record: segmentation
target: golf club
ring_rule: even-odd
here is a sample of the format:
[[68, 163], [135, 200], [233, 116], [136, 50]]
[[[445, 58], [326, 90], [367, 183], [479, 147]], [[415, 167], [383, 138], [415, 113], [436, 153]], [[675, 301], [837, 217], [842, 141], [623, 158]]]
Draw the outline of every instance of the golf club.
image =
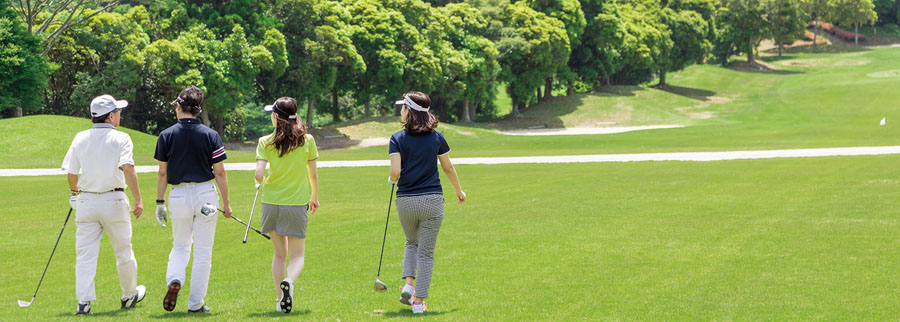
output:
[[387, 290], [387, 286], [380, 280], [380, 270], [382, 262], [387, 230], [390, 216], [391, 204], [393, 198], [394, 190], [397, 184], [393, 183], [392, 186], [391, 193], [389, 197], [389, 204], [388, 208], [384, 234], [380, 257], [379, 262], [378, 270], [374, 287], [374, 290], [378, 292], [384, 292]]
[[257, 199], [259, 192], [260, 186], [257, 186], [256, 192], [255, 195], [252, 206], [251, 207], [251, 212], [247, 223], [246, 224], [247, 228], [246, 228], [244, 237], [243, 238], [242, 243], [246, 243], [247, 242], [247, 238], [250, 228], [250, 223], [252, 223], [252, 219]]
[[[210, 204], [206, 204], [201, 207], [201, 213], [208, 217], [209, 216], [217, 211], [224, 213], [224, 211]], [[270, 236], [262, 232], [254, 227], [250, 226], [251, 229], [262, 236], [268, 239], [272, 239]], [[246, 226], [248, 224], [233, 215], [232, 214], [231, 218], [242, 224]]]
[[27, 302], [18, 299], [18, 305], [21, 307], [28, 307], [34, 302], [37, 293], [51, 261], [57, 247], [62, 234], [73, 210], [74, 209], [70, 208], [59, 235], [46, 265], [31, 301]]

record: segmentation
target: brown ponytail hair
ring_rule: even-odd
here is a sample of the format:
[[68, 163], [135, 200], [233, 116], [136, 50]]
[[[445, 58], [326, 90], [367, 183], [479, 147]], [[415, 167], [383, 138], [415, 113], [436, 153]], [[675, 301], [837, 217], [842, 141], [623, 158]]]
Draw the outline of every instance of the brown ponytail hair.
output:
[[[438, 125], [438, 121], [436, 116], [429, 112], [418, 111], [407, 106], [404, 106], [407, 110], [407, 116], [403, 124], [407, 132], [412, 135], [417, 135], [432, 132]], [[404, 95], [409, 98], [414, 102], [423, 108], [430, 108], [431, 99], [426, 94], [416, 91], [411, 91]]]
[[269, 144], [279, 150], [279, 158], [299, 147], [304, 145], [307, 132], [305, 125], [300, 121], [299, 117], [291, 119], [290, 115], [296, 115], [298, 108], [296, 101], [289, 97], [282, 97], [275, 101], [273, 112], [276, 118], [276, 128], [274, 138]]

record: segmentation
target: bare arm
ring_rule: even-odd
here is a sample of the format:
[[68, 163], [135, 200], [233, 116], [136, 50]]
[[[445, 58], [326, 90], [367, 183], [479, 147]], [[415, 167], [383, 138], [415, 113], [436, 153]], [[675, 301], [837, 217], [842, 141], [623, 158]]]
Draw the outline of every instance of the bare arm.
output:
[[133, 196], [134, 200], [134, 206], [133, 213], [136, 219], [141, 216], [143, 209], [142, 199], [139, 186], [138, 184], [138, 180], [134, 165], [130, 164], [123, 164], [122, 169], [125, 175], [126, 182]]
[[390, 173], [389, 173], [391, 181], [396, 182], [399, 178], [401, 174], [401, 156], [398, 152], [390, 155]]
[[76, 192], [79, 190], [78, 185], [78, 179], [79, 179], [78, 175], [69, 173], [71, 174], [67, 174], [68, 183], [71, 191]]
[[311, 197], [309, 205], [310, 211], [313, 215], [320, 206], [318, 199], [318, 185], [317, 164], [316, 160], [308, 160], [308, 174], [310, 182], [311, 190]]
[[165, 192], [168, 184], [167, 181], [167, 162], [160, 161], [159, 164], [158, 174], [157, 189], [156, 200], [165, 200]]
[[462, 190], [459, 182], [458, 175], [450, 159], [449, 154], [445, 154], [438, 157], [441, 165], [442, 169], [447, 176], [453, 186], [454, 186], [456, 194], [458, 198], [458, 203], [463, 203], [466, 199], [466, 193]]
[[264, 183], [265, 177], [265, 170], [267, 163], [267, 161], [263, 160], [257, 160], [256, 167], [255, 176], [255, 181], [260, 184]]
[[213, 165], [213, 169], [217, 186], [223, 202], [223, 210], [225, 218], [230, 218], [232, 213], [229, 200], [228, 193], [228, 188], [227, 177], [223, 162], [218, 162]]

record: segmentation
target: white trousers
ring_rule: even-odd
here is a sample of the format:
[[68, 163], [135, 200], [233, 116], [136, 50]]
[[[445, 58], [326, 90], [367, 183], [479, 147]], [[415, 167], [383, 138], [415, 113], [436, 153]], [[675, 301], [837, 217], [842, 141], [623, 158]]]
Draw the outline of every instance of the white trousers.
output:
[[96, 300], [94, 280], [99, 252], [101, 235], [105, 231], [112, 246], [117, 263], [117, 269], [123, 298], [132, 296], [136, 294], [137, 263], [131, 246], [132, 231], [128, 199], [124, 192], [110, 192], [102, 194], [82, 193], [79, 197], [75, 210], [76, 236], [76, 295], [79, 302], [86, 302]]
[[183, 183], [172, 187], [169, 194], [168, 205], [170, 221], [173, 232], [173, 247], [170, 253], [166, 276], [167, 285], [177, 278], [184, 286], [186, 282], [186, 268], [191, 255], [191, 248], [193, 244], [193, 263], [190, 282], [190, 294], [188, 300], [188, 310], [195, 310], [201, 308], [204, 304], [204, 299], [206, 295], [211, 267], [211, 258], [218, 212], [206, 218], [200, 211], [201, 207], [206, 203], [218, 206], [218, 197], [213, 181], [200, 183]]

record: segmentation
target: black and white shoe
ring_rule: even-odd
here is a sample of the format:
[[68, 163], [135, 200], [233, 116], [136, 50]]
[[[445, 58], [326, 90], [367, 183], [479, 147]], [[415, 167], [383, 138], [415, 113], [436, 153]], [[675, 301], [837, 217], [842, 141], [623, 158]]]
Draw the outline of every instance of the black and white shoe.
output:
[[210, 312], [211, 308], [205, 305], [202, 305], [201, 307], [195, 310], [188, 310], [189, 313], [206, 313]]
[[177, 301], [177, 296], [182, 286], [180, 281], [176, 279], [170, 282], [168, 286], [168, 290], [164, 298], [163, 308], [167, 311], [172, 311], [175, 309]]
[[281, 282], [280, 287], [282, 291], [282, 298], [279, 304], [281, 311], [285, 313], [290, 313], [292, 309], [293, 305], [293, 286], [291, 282], [287, 279], [286, 279]]
[[90, 302], [86, 302], [88, 303], [79, 303], [77, 308], [76, 315], [88, 315], [92, 314], [92, 312]]
[[137, 303], [141, 302], [144, 298], [146, 294], [146, 289], [144, 285], [140, 285], [136, 287], [136, 293], [134, 296], [127, 298], [123, 298], [121, 301], [122, 306], [120, 307], [124, 309], [127, 308], [134, 308]]

